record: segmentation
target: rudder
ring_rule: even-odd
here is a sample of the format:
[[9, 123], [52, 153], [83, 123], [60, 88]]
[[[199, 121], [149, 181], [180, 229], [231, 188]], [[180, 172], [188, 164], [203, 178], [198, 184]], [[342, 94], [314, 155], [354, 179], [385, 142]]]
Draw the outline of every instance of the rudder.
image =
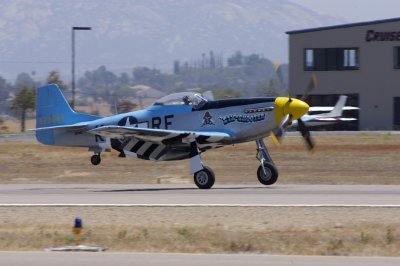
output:
[[37, 91], [36, 104], [36, 128], [48, 127], [68, 124], [67, 118], [74, 115], [74, 111], [70, 107], [64, 96], [62, 94], [59, 88], [56, 84], [51, 84], [40, 87]]
[[343, 112], [343, 109], [346, 103], [346, 101], [348, 97], [344, 95], [341, 95], [339, 98], [339, 99], [335, 105], [332, 111], [327, 114], [328, 115], [334, 117], [341, 117]]
[[[73, 111], [59, 88], [56, 84], [48, 84], [37, 89], [36, 104], [36, 129], [67, 125], [71, 125], [79, 122], [92, 121], [101, 117], [85, 114], [77, 113]], [[44, 144], [53, 145], [54, 143], [54, 129], [49, 129], [47, 130], [40, 130], [36, 131], [36, 136], [39, 141]]]

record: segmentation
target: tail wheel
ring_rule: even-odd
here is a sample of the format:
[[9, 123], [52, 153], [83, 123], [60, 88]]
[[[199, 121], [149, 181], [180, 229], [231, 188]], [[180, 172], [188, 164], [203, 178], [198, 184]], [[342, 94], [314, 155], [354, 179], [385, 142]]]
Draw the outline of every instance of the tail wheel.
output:
[[91, 159], [91, 163], [94, 165], [99, 165], [101, 162], [101, 158], [99, 154], [96, 154], [92, 156]]
[[[267, 162], [264, 162], [264, 168], [260, 165], [257, 171], [257, 176], [260, 183], [264, 185], [270, 185], [274, 184], [277, 180], [279, 175], [278, 172], [278, 171], [275, 166], [271, 163]], [[265, 173], [264, 171], [265, 168]]]
[[203, 189], [209, 189], [214, 185], [215, 181], [215, 175], [211, 168], [206, 166], [204, 166], [204, 168], [194, 174], [194, 181], [198, 188]]

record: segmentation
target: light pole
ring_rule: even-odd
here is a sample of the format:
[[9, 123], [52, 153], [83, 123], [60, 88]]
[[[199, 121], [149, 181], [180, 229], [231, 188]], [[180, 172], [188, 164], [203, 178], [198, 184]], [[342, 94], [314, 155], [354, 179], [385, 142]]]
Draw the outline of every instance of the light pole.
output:
[[75, 103], [75, 30], [91, 30], [91, 27], [72, 27], [72, 95], [71, 108], [74, 109]]

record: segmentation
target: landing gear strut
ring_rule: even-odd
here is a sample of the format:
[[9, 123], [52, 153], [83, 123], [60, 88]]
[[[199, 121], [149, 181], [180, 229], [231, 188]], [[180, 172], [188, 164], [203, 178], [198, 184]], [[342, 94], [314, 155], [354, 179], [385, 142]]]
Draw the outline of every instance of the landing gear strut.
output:
[[190, 173], [193, 174], [194, 182], [198, 188], [203, 189], [209, 189], [214, 185], [215, 181], [215, 175], [211, 168], [203, 165], [200, 154], [202, 154], [201, 153], [196, 142], [194, 141], [190, 143], [191, 147], [190, 169]]
[[270, 185], [274, 184], [277, 180], [279, 175], [278, 171], [273, 162], [263, 141], [263, 139], [258, 139], [256, 140], [257, 148], [257, 153], [256, 158], [260, 161], [260, 165], [258, 168], [257, 173], [257, 177], [260, 183], [264, 185]]
[[95, 153], [91, 158], [91, 163], [94, 165], [99, 165], [101, 162], [101, 158], [100, 153]]

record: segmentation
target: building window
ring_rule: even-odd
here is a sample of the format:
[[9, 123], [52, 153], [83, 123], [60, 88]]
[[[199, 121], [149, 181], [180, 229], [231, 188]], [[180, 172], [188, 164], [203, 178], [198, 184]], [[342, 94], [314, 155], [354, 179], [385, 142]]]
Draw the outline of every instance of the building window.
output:
[[395, 48], [394, 46], [394, 68], [396, 69], [400, 69], [400, 46], [396, 46]]
[[358, 69], [358, 49], [352, 48], [348, 49], [343, 49], [343, 68], [346, 69]]
[[[306, 48], [305, 51], [305, 60], [304, 69], [307, 71], [324, 71], [347, 70], [355, 70], [359, 69], [359, 57], [358, 48]], [[399, 63], [400, 66], [400, 60]]]
[[308, 70], [312, 70], [314, 67], [314, 49], [306, 49], [305, 52], [305, 68]]

